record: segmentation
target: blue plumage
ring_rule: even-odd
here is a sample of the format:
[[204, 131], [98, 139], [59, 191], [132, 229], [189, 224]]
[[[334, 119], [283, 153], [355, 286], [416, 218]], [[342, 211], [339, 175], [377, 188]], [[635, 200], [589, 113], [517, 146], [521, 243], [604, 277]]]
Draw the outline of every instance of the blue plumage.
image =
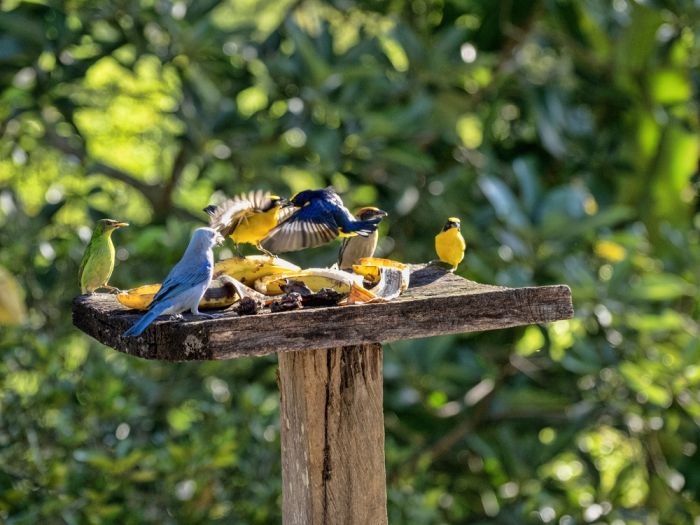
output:
[[290, 200], [291, 204], [298, 208], [290, 217], [273, 229], [270, 233], [261, 243], [262, 247], [273, 253], [296, 251], [321, 245], [334, 239], [341, 234], [354, 234], [366, 236], [375, 231], [382, 218], [375, 218], [367, 220], [358, 220], [349, 212], [336, 192], [328, 188], [320, 190], [306, 190], [299, 193]]
[[199, 315], [198, 305], [212, 279], [214, 262], [212, 249], [214, 245], [221, 242], [222, 238], [215, 230], [208, 228], [200, 228], [195, 231], [185, 252], [179, 262], [172, 268], [152, 302], [147, 313], [122, 335], [126, 337], [140, 335], [159, 315], [178, 314], [189, 309], [194, 315]]

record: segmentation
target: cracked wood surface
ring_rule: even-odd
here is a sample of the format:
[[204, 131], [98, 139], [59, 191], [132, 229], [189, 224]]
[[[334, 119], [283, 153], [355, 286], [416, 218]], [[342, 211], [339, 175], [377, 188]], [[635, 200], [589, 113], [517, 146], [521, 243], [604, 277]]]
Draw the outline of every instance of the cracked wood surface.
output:
[[382, 349], [379, 343], [305, 352], [279, 353], [279, 383], [280, 393], [283, 496], [283, 524], [288, 525], [381, 525], [387, 523], [382, 374]]
[[186, 313], [181, 321], [157, 320], [138, 338], [125, 338], [120, 335], [143, 314], [120, 305], [112, 294], [79, 295], [73, 302], [73, 323], [80, 329], [106, 345], [128, 354], [144, 358], [176, 361], [226, 359], [297, 350], [305, 350], [384, 342], [447, 334], [490, 330], [571, 318], [573, 314], [570, 289], [563, 285], [517, 288], [509, 288], [480, 284], [449, 273], [436, 266], [412, 266], [410, 288], [392, 302], [337, 307], [309, 308], [289, 312], [271, 313], [267, 310], [255, 316], [239, 316], [231, 309], [224, 310], [217, 319], [198, 319]]

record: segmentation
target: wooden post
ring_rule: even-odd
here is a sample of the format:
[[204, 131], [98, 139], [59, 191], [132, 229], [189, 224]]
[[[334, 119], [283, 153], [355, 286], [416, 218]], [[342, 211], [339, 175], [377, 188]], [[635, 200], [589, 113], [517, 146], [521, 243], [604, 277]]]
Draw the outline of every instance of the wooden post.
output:
[[186, 316], [184, 321], [157, 320], [139, 338], [126, 338], [121, 335], [141, 315], [118, 304], [113, 295], [101, 294], [77, 297], [73, 305], [73, 322], [77, 327], [107, 345], [137, 357], [173, 361], [230, 359], [278, 353], [280, 367], [283, 506], [284, 525], [381, 525], [387, 523], [382, 400], [382, 342], [456, 333], [490, 330], [572, 318], [573, 314], [570, 289], [562, 285], [520, 288], [507, 288], [471, 282], [435, 266], [413, 265], [409, 289], [393, 302], [338, 307], [308, 308], [280, 313], [265, 312], [252, 316], [239, 316], [231, 309], [216, 319], [206, 320]]
[[288, 525], [381, 525], [387, 523], [384, 452], [383, 388], [382, 373], [382, 348], [378, 343], [319, 350], [281, 353], [279, 357], [279, 383], [281, 394], [281, 428], [283, 496], [283, 524]]

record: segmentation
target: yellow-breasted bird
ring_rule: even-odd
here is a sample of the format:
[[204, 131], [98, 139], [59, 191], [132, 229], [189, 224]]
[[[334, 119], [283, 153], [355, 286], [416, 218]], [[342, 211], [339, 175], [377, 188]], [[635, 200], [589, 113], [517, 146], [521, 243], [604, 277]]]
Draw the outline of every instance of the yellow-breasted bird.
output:
[[[378, 239], [378, 233], [376, 229], [375, 231], [365, 237], [358, 235], [344, 238], [339, 252], [338, 261], [338, 267], [342, 270], [347, 270], [352, 269], [352, 264], [358, 264], [361, 258], [372, 257], [376, 248]], [[358, 210], [356, 217], [362, 221], [375, 218], [383, 219], [388, 213], [375, 207], [363, 207]]]
[[218, 231], [221, 235], [231, 237], [240, 255], [239, 244], [246, 243], [255, 245], [259, 250], [269, 254], [259, 243], [285, 218], [294, 211], [287, 206], [288, 201], [276, 195], [261, 190], [257, 190], [231, 198], [218, 206], [209, 206], [203, 210], [210, 216], [210, 227]]
[[290, 201], [293, 206], [297, 208], [288, 218], [275, 227], [261, 243], [263, 248], [273, 253], [296, 251], [321, 245], [331, 241], [339, 236], [368, 236], [375, 231], [381, 218], [362, 220], [356, 220], [347, 209], [338, 195], [331, 187], [320, 190], [305, 190], [295, 195]]
[[79, 271], [79, 279], [82, 294], [93, 293], [97, 290], [103, 288], [112, 291], [119, 291], [115, 288], [107, 284], [114, 268], [115, 258], [115, 251], [111, 236], [114, 230], [128, 226], [128, 223], [120, 222], [110, 219], [103, 219], [98, 221], [82, 259]]
[[451, 216], [447, 221], [441, 232], [435, 238], [435, 247], [439, 260], [452, 266], [452, 271], [455, 270], [463, 258], [466, 247], [466, 243], [461, 233], [461, 226], [460, 219]]

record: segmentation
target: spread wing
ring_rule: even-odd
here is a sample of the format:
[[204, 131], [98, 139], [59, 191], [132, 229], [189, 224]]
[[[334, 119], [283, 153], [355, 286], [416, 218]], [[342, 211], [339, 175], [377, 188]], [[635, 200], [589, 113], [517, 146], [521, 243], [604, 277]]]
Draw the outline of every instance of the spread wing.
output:
[[325, 212], [319, 207], [312, 204], [299, 209], [284, 221], [277, 225], [261, 243], [263, 248], [273, 253], [281, 253], [300, 250], [315, 247], [329, 242], [338, 236], [338, 227], [331, 214]]
[[203, 210], [210, 215], [210, 227], [217, 230], [224, 236], [228, 236], [233, 233], [240, 223], [245, 221], [254, 213], [264, 211], [268, 209], [272, 203], [272, 194], [261, 190], [257, 190], [235, 196], [218, 206], [209, 206]]
[[285, 207], [281, 207], [278, 212], [277, 219], [277, 223], [280, 224], [286, 220], [290, 217], [297, 211], [295, 207], [291, 206], [287, 206]]

